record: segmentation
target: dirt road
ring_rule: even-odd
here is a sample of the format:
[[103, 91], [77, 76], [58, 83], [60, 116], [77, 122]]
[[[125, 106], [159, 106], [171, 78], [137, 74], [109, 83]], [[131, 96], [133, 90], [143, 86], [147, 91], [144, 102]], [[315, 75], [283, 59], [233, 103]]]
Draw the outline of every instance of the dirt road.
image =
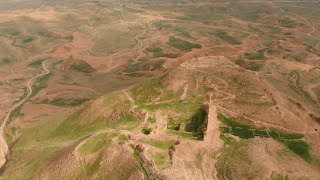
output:
[[44, 62], [42, 62], [42, 65], [44, 72], [32, 78], [27, 82], [26, 86], [28, 91], [26, 96], [12, 107], [8, 112], [0, 127], [0, 169], [5, 164], [9, 151], [9, 149], [4, 137], [4, 129], [7, 123], [7, 122], [10, 118], [15, 110], [22, 105], [28, 100], [32, 93], [32, 82], [36, 79], [42, 76], [46, 75], [50, 73], [50, 70], [46, 67]]

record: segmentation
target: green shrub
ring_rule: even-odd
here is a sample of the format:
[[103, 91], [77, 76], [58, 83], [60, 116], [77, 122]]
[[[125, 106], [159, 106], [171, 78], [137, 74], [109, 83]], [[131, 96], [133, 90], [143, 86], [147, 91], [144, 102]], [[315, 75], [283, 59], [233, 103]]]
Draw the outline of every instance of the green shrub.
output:
[[147, 127], [144, 127], [141, 132], [144, 134], [149, 135], [151, 133], [152, 129]]

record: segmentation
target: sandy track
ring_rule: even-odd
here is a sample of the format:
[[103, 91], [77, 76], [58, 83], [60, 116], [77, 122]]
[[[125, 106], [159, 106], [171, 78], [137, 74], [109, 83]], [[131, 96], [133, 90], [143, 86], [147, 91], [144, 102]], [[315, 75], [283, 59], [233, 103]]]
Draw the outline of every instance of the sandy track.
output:
[[7, 123], [7, 122], [10, 118], [15, 110], [26, 102], [32, 94], [32, 82], [36, 79], [42, 76], [46, 75], [50, 73], [50, 70], [46, 67], [44, 62], [42, 62], [42, 65], [44, 72], [40, 74], [35, 76], [28, 81], [26, 85], [28, 93], [25, 97], [12, 107], [8, 112], [5, 118], [0, 127], [0, 169], [5, 164], [6, 160], [7, 157], [9, 153], [9, 149], [7, 144], [4, 138], [4, 129]]

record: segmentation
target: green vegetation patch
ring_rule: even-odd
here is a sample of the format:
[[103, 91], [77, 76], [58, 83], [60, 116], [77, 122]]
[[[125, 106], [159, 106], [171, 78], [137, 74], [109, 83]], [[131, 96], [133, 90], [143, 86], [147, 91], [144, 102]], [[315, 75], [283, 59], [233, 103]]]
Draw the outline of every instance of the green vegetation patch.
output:
[[310, 146], [305, 142], [301, 140], [282, 140], [279, 142], [282, 142], [284, 144], [292, 151], [296, 154], [303, 158], [305, 160], [309, 162], [313, 159], [312, 158], [309, 151], [310, 151]]
[[42, 59], [38, 59], [30, 63], [29, 66], [34, 67], [38, 67], [42, 65], [42, 62], [46, 59], [40, 58]]
[[194, 133], [194, 134], [198, 140], [203, 140], [204, 136], [204, 132], [206, 131], [207, 123], [207, 111], [205, 106], [203, 105], [202, 105], [191, 118], [188, 123], [187, 125], [186, 123], [185, 130], [186, 132], [190, 132]]
[[199, 44], [194, 44], [184, 40], [171, 36], [168, 41], [167, 44], [177, 49], [184, 51], [190, 51], [195, 48], [197, 49], [201, 49], [203, 47]]
[[144, 127], [141, 131], [143, 134], [148, 135], [151, 133], [152, 129], [147, 127]]
[[78, 106], [86, 102], [90, 101], [90, 98], [77, 98], [79, 99], [73, 98], [65, 98], [59, 97], [57, 98], [56, 98], [50, 102], [52, 104], [58, 106]]
[[53, 76], [53, 73], [49, 73], [47, 74], [42, 76], [38, 78], [34, 84], [33, 85], [33, 89], [32, 87], [33, 91], [31, 97], [35, 96], [39, 91], [47, 87], [47, 83], [51, 76]]
[[232, 45], [240, 45], [241, 43], [240, 41], [235, 38], [231, 36], [226, 32], [222, 30], [218, 29], [219, 30], [215, 30], [208, 33], [211, 35], [213, 35], [217, 37], [226, 42], [227, 42]]
[[153, 53], [153, 56], [154, 58], [163, 57], [164, 54], [162, 49], [159, 47], [155, 47], [154, 46], [146, 48], [146, 51], [149, 52]]
[[293, 133], [288, 133], [280, 130], [274, 129], [269, 130], [264, 128], [258, 128], [248, 125], [246, 125], [237, 121], [232, 118], [228, 118], [222, 115], [222, 114], [218, 114], [218, 119], [223, 122], [226, 126], [222, 127], [220, 127], [221, 132], [224, 133], [228, 133], [241, 138], [247, 139], [257, 137], [272, 138], [284, 144], [289, 149], [293, 152], [301, 157], [308, 162], [312, 162], [312, 157], [310, 154], [310, 148], [308, 144], [302, 140], [300, 139], [304, 137], [304, 135], [303, 134]]

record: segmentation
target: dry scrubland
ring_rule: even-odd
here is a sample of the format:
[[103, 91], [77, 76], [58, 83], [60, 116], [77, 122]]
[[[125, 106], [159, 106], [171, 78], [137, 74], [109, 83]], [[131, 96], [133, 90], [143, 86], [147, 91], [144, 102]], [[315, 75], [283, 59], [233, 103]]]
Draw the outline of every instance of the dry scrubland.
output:
[[43, 72], [43, 62], [51, 72], [33, 80], [32, 92], [27, 101], [13, 111], [4, 129], [4, 136], [9, 148], [5, 164], [1, 167], [2, 178], [7, 179], [205, 179], [320, 179], [320, 30], [320, 3], [309, 1], [296, 2], [231, 0], [227, 1], [156, 0], [148, 1], [109, 1], [61, 0], [52, 2], [41, 0], [23, 0], [0, 3], [0, 116], [3, 120], [10, 109], [28, 95], [26, 83], [32, 78]]

